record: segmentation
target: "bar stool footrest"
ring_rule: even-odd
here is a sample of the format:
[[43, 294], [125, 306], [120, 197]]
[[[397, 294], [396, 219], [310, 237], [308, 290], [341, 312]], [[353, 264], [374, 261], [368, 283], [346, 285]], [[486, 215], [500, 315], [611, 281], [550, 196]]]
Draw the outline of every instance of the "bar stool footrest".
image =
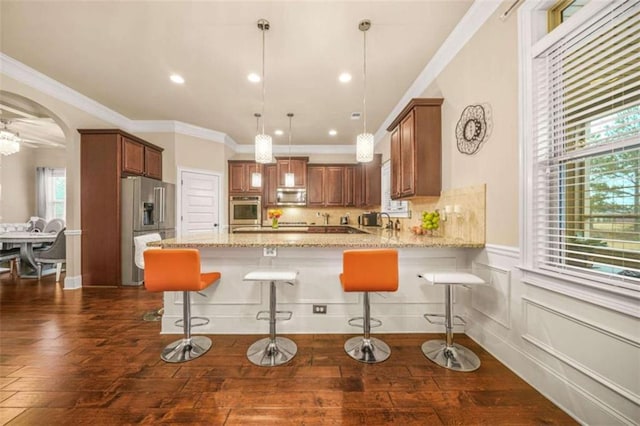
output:
[[[348, 324], [355, 327], [364, 328], [364, 317], [355, 317], [348, 320]], [[370, 327], [373, 328], [379, 327], [382, 325], [382, 321], [375, 318], [370, 318]]]
[[[427, 313], [422, 316], [430, 323], [437, 325], [445, 325], [445, 319], [444, 321], [445, 315], [443, 314], [433, 314]], [[454, 315], [453, 322], [453, 326], [466, 326], [466, 321], [461, 317], [457, 315]], [[440, 318], [443, 320], [434, 320], [431, 318]]]
[[[195, 317], [191, 317], [191, 328], [202, 326], [206, 325], [210, 323], [210, 319], [205, 317], [201, 317], [193, 316]], [[175, 327], [176, 326], [182, 328], [184, 328], [184, 319], [179, 319], [174, 322]], [[193, 322], [194, 320], [199, 321], [201, 322]]]
[[[292, 311], [276, 311], [276, 316], [275, 320], [278, 321], [287, 321], [291, 319], [292, 317]], [[267, 310], [262, 310], [264, 311], [259, 311], [256, 316], [256, 320], [270, 320], [271, 318], [271, 312]]]

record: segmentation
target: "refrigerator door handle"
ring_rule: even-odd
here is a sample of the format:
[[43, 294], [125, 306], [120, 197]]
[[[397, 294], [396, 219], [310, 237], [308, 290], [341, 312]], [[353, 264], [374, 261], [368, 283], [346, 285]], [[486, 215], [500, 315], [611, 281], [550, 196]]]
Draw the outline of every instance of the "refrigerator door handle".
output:
[[164, 188], [160, 188], [160, 205], [159, 216], [159, 220], [160, 224], [165, 222], [166, 204], [166, 199], [165, 195], [166, 193], [166, 189]]
[[162, 188], [160, 187], [155, 187], [153, 188], [154, 198], [154, 223], [156, 223], [160, 222], [162, 213], [161, 214], [162, 208], [162, 203], [161, 205], [162, 200], [161, 193]]

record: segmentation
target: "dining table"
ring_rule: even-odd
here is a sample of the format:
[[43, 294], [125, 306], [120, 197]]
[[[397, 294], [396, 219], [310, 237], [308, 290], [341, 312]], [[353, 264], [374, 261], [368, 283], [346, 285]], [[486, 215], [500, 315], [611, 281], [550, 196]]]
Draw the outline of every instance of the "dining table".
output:
[[0, 243], [12, 246], [19, 245], [21, 261], [20, 274], [21, 278], [32, 278], [37, 277], [37, 265], [35, 260], [34, 247], [35, 244], [52, 243], [56, 240], [57, 233], [30, 232], [24, 231], [10, 231], [8, 232], [0, 233]]

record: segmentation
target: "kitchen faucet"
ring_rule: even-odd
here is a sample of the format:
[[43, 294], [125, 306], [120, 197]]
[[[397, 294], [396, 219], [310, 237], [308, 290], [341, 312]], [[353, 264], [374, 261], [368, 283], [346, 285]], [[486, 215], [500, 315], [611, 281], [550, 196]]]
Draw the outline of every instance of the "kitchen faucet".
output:
[[377, 214], [380, 216], [381, 226], [382, 224], [382, 215], [386, 215], [388, 220], [388, 222], [385, 228], [386, 229], [393, 229], [393, 223], [391, 218], [389, 214], [385, 212], [381, 212]]
[[322, 216], [324, 220], [324, 225], [328, 225], [329, 223], [329, 214], [327, 213], [323, 213]]

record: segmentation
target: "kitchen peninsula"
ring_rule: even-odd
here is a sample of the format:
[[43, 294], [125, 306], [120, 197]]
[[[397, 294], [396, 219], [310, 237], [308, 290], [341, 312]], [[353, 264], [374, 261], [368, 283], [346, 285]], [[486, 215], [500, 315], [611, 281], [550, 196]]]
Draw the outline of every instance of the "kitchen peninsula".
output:
[[[342, 270], [342, 252], [347, 249], [395, 247], [399, 252], [400, 285], [397, 292], [382, 295], [371, 294], [372, 314], [383, 321], [383, 325], [374, 332], [440, 332], [442, 327], [430, 324], [423, 319], [424, 312], [440, 312], [444, 311], [442, 289], [426, 285], [416, 275], [429, 270], [469, 269], [470, 259], [484, 244], [456, 239], [415, 235], [408, 231], [384, 230], [376, 227], [372, 229], [361, 228], [365, 233], [309, 233], [283, 228], [262, 233], [217, 233], [199, 234], [165, 240], [155, 244], [167, 248], [196, 248], [201, 251], [202, 271], [219, 271], [222, 275], [220, 283], [205, 290], [201, 296], [192, 296], [192, 315], [209, 318], [209, 324], [194, 329], [195, 333], [209, 334], [224, 333], [264, 333], [264, 324], [255, 319], [258, 311], [268, 309], [268, 287], [243, 282], [243, 276], [252, 270], [266, 268], [299, 270], [298, 280], [293, 286], [283, 285], [278, 289], [278, 310], [293, 310], [293, 319], [277, 324], [281, 333], [357, 333], [358, 329], [347, 325], [348, 318], [362, 315], [361, 293], [343, 293], [338, 277]], [[180, 292], [165, 292], [162, 333], [178, 334], [183, 331], [174, 324], [182, 315], [182, 297]], [[327, 305], [326, 314], [313, 314], [313, 305]]]

